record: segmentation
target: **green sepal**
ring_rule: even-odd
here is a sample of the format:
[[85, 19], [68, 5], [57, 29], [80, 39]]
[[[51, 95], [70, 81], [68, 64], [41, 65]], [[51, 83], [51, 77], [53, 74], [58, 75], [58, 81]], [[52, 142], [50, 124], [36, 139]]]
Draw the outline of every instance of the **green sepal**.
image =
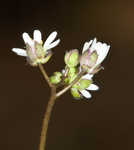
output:
[[62, 73], [60, 72], [54, 72], [54, 75], [60, 78], [61, 76], [62, 78]]
[[69, 83], [73, 82], [76, 78], [77, 76], [77, 74], [71, 74], [73, 75], [69, 76]]
[[67, 84], [70, 84], [77, 76], [78, 69], [75, 67], [70, 67], [72, 68], [68, 68], [68, 72], [65, 79], [64, 78], [64, 82]]
[[46, 53], [42, 45], [42, 44], [39, 43], [35, 41], [35, 45], [36, 53], [37, 57], [41, 58], [45, 57]]
[[76, 67], [72, 67], [70, 68], [69, 69], [68, 76], [71, 76], [77, 73], [77, 68]]
[[88, 73], [89, 71], [93, 66], [94, 68], [94, 64], [95, 65], [98, 58], [98, 55], [96, 51], [93, 51], [90, 55], [90, 52], [89, 51], [85, 51], [82, 55], [80, 59], [80, 63], [83, 69], [87, 71]]
[[38, 64], [44, 64], [48, 62], [52, 55], [52, 52], [51, 51], [48, 53], [47, 54], [42, 46], [43, 45], [37, 42], [33, 43], [35, 44], [34, 47], [29, 46], [31, 45], [26, 44], [26, 48], [28, 57], [28, 62], [33, 66], [38, 66]]
[[80, 80], [78, 85], [79, 85], [78, 89], [81, 90], [83, 90], [89, 87], [89, 86], [92, 82], [92, 80], [82, 79]]
[[69, 84], [69, 78], [67, 76], [64, 80], [65, 84]]
[[74, 49], [76, 50], [72, 50], [66, 53], [64, 59], [65, 62], [68, 67], [76, 67], [78, 65], [79, 61], [79, 54], [78, 50]]
[[77, 83], [73, 85], [72, 88], [80, 89], [79, 88], [79, 83]]
[[48, 53], [50, 54], [47, 54], [47, 56], [43, 58], [37, 59], [37, 63], [40, 64], [38, 63], [44, 64], [48, 62], [52, 55], [52, 53]]

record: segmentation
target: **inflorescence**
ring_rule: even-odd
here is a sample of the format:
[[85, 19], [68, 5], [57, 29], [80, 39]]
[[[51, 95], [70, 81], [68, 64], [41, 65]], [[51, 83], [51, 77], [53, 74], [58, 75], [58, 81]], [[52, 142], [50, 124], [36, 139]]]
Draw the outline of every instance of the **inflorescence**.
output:
[[[95, 90], [95, 91], [99, 89], [99, 87], [93, 83], [93, 76], [101, 70], [102, 68], [101, 64], [106, 57], [109, 51], [110, 47], [110, 46], [105, 43], [97, 42], [97, 41], [96, 37], [95, 39], [88, 41], [90, 42], [85, 42], [85, 43], [82, 50], [82, 54], [81, 55], [77, 49], [75, 49], [71, 50], [65, 53], [64, 60], [65, 64], [65, 68], [60, 72], [54, 72], [52, 76], [49, 79], [51, 83], [52, 84], [56, 86], [63, 85], [61, 86], [65, 87], [71, 84], [78, 76], [81, 72], [83, 72], [83, 76], [70, 88], [72, 96], [77, 99], [84, 97], [88, 99], [92, 97], [89, 91]], [[14, 52], [18, 55], [26, 57], [30, 65], [34, 66], [38, 66], [40, 64], [44, 64], [48, 62], [52, 55], [52, 53], [51, 49], [58, 45], [60, 42], [60, 38], [55, 41], [54, 41], [57, 35], [56, 31], [51, 33], [45, 42], [43, 44], [41, 33], [39, 30], [34, 30], [33, 36], [33, 40], [28, 34], [29, 33], [23, 33], [22, 37], [26, 45], [26, 49], [14, 48], [11, 50]]]

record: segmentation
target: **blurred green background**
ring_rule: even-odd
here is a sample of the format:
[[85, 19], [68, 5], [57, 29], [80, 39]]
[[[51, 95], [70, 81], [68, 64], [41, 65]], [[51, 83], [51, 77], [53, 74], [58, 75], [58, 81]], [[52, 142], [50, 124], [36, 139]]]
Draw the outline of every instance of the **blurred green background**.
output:
[[43, 1], [21, 0], [2, 1], [0, 12], [1, 41], [0, 68], [1, 68], [0, 87], [1, 92], [0, 96], [0, 100], [1, 136], [1, 149], [5, 149], [5, 145], [11, 150], [37, 150], [38, 148], [43, 117], [50, 93], [50, 89], [40, 73], [39, 69], [29, 66], [25, 59], [14, 54], [10, 49], [14, 47], [21, 48], [25, 47], [22, 38], [22, 33], [27, 32], [32, 36], [33, 30], [38, 29], [42, 31], [44, 41], [52, 31], [56, 30], [61, 41], [60, 45], [53, 49], [54, 54], [51, 60], [44, 66], [50, 76], [55, 71], [60, 71], [64, 66], [63, 56], [66, 51], [77, 47], [81, 52], [84, 42], [97, 37], [99, 41], [103, 41], [111, 45], [111, 49], [107, 58], [103, 64], [105, 70], [100, 72], [95, 76], [94, 81], [101, 89], [96, 92], [92, 92], [93, 98], [89, 101], [85, 99], [78, 101], [73, 99], [69, 91], [57, 101], [53, 111], [49, 126], [47, 144], [47, 150], [130, 150], [134, 149], [133, 139], [134, 137], [134, 98], [133, 94], [134, 74], [133, 63], [134, 57], [134, 1], [128, 1], [118, 0], [114, 1], [98, 0], [75, 0], [69, 1], [57, 0], [53, 1], [45, 0]]

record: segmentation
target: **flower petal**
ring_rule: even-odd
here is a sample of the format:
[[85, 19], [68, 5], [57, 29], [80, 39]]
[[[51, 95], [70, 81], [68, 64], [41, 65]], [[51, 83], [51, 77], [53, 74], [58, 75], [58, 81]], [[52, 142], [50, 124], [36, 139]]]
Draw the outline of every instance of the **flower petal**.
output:
[[99, 90], [99, 87], [98, 86], [94, 84], [90, 84], [88, 88], [85, 89], [89, 90], [93, 90], [94, 91]]
[[80, 93], [85, 97], [89, 99], [92, 97], [90, 93], [86, 90], [81, 90]]
[[92, 74], [87, 74], [83, 76], [82, 75], [82, 79], [84, 79], [91, 80], [93, 76]]
[[28, 45], [33, 46], [34, 42], [33, 44], [33, 41], [28, 34], [29, 33], [23, 33], [23, 35], [22, 36], [25, 43], [26, 44], [30, 44]]
[[49, 45], [44, 47], [46, 51], [47, 50], [48, 50], [52, 48], [57, 46], [60, 42], [60, 39], [57, 40]]
[[88, 50], [90, 46], [93, 41], [93, 40], [88, 41], [90, 42], [85, 42], [84, 46], [83, 47], [82, 53], [83, 53], [87, 50]]
[[91, 54], [95, 49], [95, 48], [97, 40], [95, 37], [90, 48]]
[[53, 42], [57, 35], [57, 34], [56, 30], [55, 32], [52, 32], [47, 39], [44, 44], [44, 48], [48, 46]]
[[35, 41], [39, 43], [41, 43], [42, 37], [41, 32], [38, 30], [34, 30], [34, 32], [33, 36]]
[[96, 38], [95, 38], [92, 44], [90, 49], [92, 53], [94, 50], [97, 51], [98, 57], [96, 64], [94, 67], [95, 67], [100, 64], [101, 64], [103, 60], [104, 60], [108, 53], [110, 46], [105, 43], [97, 42]]
[[24, 49], [14, 48], [11, 50], [17, 54], [17, 55], [24, 56], [26, 57], [27, 55], [26, 51]]
[[109, 51], [110, 47], [109, 45], [103, 44], [102, 44], [99, 49], [99, 46], [97, 52], [98, 54], [98, 58], [96, 64], [96, 66], [102, 63], [103, 61], [106, 57]]

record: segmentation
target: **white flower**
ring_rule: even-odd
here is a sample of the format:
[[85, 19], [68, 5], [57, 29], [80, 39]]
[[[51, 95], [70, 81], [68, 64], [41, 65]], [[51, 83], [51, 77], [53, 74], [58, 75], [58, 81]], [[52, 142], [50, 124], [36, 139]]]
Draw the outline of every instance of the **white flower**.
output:
[[[34, 49], [35, 43], [36, 42], [40, 44], [42, 44], [42, 36], [40, 31], [38, 30], [34, 30], [33, 37], [33, 39], [30, 38], [29, 34], [24, 32], [22, 35], [23, 39], [25, 43], [26, 44], [27, 44], [32, 48]], [[56, 38], [57, 34], [56, 30], [55, 32], [52, 32], [49, 36], [45, 42], [43, 46], [45, 51], [50, 50], [52, 48], [53, 48], [59, 44], [60, 40], [61, 39], [59, 39], [55, 41], [53, 40]], [[27, 54], [26, 50], [18, 48], [13, 48], [12, 51], [21, 56], [27, 56]]]
[[[92, 97], [89, 91], [88, 90], [94, 91], [99, 90], [99, 87], [96, 85], [91, 83], [88, 88], [87, 88], [84, 90], [80, 90], [80, 92], [85, 98], [90, 99]], [[83, 76], [82, 79], [85, 79], [92, 80], [93, 75], [91, 75], [87, 74]]]
[[90, 71], [91, 71], [103, 62], [103, 61], [106, 57], [109, 51], [110, 47], [110, 45], [108, 45], [105, 43], [97, 42], [96, 37], [95, 39], [88, 42], [85, 42], [84, 46], [83, 47], [82, 54], [87, 51], [89, 51], [89, 54], [93, 54], [91, 53], [95, 51], [96, 53], [97, 51], [97, 55], [98, 57], [96, 61], [94, 66], [92, 67]]
[[55, 41], [54, 41], [57, 35], [57, 32], [56, 31], [52, 32], [44, 43], [44, 45], [43, 45], [41, 32], [38, 30], [34, 30], [33, 35], [33, 39], [30, 38], [29, 34], [24, 32], [22, 35], [24, 41], [26, 45], [26, 50], [18, 48], [13, 48], [12, 51], [16, 53], [16, 54], [22, 56], [30, 58], [28, 59], [30, 64], [34, 66], [36, 66], [40, 63], [44, 64], [45, 63], [49, 60], [52, 55], [51, 51], [49, 50], [51, 49], [58, 45], [60, 41], [60, 39], [59, 39]]

